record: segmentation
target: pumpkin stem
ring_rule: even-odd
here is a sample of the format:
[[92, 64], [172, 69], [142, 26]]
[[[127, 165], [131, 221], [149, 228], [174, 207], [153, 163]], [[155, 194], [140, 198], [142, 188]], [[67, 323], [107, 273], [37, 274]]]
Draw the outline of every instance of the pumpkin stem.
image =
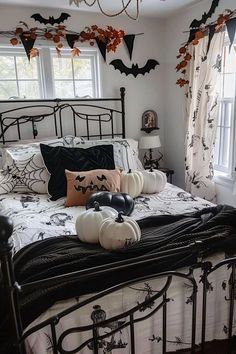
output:
[[97, 212], [102, 210], [100, 207], [99, 203], [96, 201], [94, 203], [94, 211]]
[[152, 166], [149, 171], [149, 172], [153, 172], [154, 171]]
[[124, 222], [124, 218], [121, 216], [125, 214], [123, 212], [119, 212], [118, 215], [118, 217], [114, 220], [119, 223], [123, 223]]
[[128, 173], [132, 173], [132, 171], [133, 170], [129, 169]]

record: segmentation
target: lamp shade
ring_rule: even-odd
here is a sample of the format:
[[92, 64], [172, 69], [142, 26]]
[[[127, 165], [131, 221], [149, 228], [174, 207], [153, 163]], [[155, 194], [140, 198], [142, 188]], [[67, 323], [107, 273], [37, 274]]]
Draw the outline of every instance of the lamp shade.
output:
[[142, 149], [152, 149], [156, 148], [161, 147], [161, 144], [160, 139], [158, 135], [149, 135], [147, 136], [142, 136], [139, 141], [139, 148]]

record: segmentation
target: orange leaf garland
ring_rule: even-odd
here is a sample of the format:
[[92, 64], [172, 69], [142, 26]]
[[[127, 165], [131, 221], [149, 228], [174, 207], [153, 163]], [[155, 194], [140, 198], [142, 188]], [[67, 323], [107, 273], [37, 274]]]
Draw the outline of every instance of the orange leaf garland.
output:
[[[186, 44], [181, 46], [178, 53], [177, 58], [181, 60], [176, 66], [176, 71], [180, 71], [182, 73], [181, 74], [185, 75], [187, 71], [186, 69], [192, 58], [192, 55], [189, 53], [188, 48], [191, 43], [194, 46], [198, 45], [201, 40], [204, 36], [208, 34], [208, 29], [213, 27], [214, 26], [216, 32], [220, 31], [225, 25], [227, 21], [229, 21], [236, 14], [236, 10], [233, 11], [226, 9], [223, 14], [220, 14], [215, 22], [205, 26], [201, 25], [198, 29], [194, 29], [193, 36], [191, 34], [190, 37], [191, 39]], [[189, 80], [187, 80], [184, 78], [179, 78], [176, 83], [178, 86], [182, 87], [189, 84]]]
[[[68, 31], [65, 25], [59, 25], [41, 28], [35, 27], [31, 28], [24, 22], [20, 21], [18, 26], [16, 27], [15, 31], [10, 32], [13, 35], [9, 42], [13, 45], [16, 45], [22, 42], [21, 38], [27, 41], [28, 40], [35, 41], [37, 38], [51, 41], [55, 44], [56, 50], [59, 57], [61, 54], [61, 50], [64, 46], [64, 40], [72, 48], [71, 52], [72, 56], [76, 56], [80, 55], [80, 50], [76, 47], [73, 48], [73, 44], [68, 42], [68, 35], [77, 37], [76, 41], [85, 42], [89, 42], [89, 46], [94, 46], [95, 42], [99, 40], [105, 43], [105, 48], [107, 52], [115, 52], [117, 48], [122, 42], [123, 38], [125, 34], [123, 30], [117, 30], [111, 26], [107, 26], [106, 28], [101, 28], [96, 25], [88, 26], [84, 28], [84, 30], [79, 33], [72, 31]], [[32, 48], [32, 52], [30, 53], [30, 57], [38, 56], [37, 48]]]

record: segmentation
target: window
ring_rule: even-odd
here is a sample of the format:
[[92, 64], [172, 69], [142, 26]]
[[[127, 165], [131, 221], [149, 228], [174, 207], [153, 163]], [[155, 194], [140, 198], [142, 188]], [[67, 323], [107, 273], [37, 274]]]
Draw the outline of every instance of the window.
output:
[[236, 104], [236, 55], [235, 51], [236, 47], [232, 46], [231, 50], [229, 50], [229, 45], [227, 42], [224, 48], [223, 59], [223, 66], [221, 82], [221, 93], [219, 113], [217, 132], [215, 151], [215, 170], [218, 172], [231, 177], [233, 174], [235, 164], [234, 157], [235, 135], [235, 121], [236, 113], [235, 115]]
[[28, 98], [34, 99], [42, 97], [41, 87], [42, 87], [41, 83], [39, 66], [39, 62], [36, 57], [29, 62], [27, 57], [23, 51], [16, 52], [10, 51], [6, 52], [1, 50], [0, 59], [0, 99], [5, 99], [17, 97]]
[[18, 51], [10, 49], [0, 49], [0, 99], [19, 98], [33, 99], [40, 98], [62, 98], [95, 97], [99, 97], [98, 74], [98, 54], [96, 50], [87, 51], [83, 51], [79, 57], [72, 58], [69, 50], [62, 51], [62, 56], [59, 58], [54, 50], [47, 48], [41, 48], [39, 57], [31, 59], [29, 64], [28, 59], [23, 49]]

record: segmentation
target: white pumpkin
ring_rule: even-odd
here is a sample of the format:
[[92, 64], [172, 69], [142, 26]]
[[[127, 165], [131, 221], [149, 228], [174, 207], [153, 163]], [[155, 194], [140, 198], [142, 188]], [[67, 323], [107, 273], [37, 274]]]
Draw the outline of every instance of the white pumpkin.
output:
[[121, 177], [121, 192], [124, 193], [128, 193], [132, 198], [136, 198], [137, 197], [141, 194], [143, 187], [143, 176], [141, 172], [139, 171], [133, 171], [133, 173], [130, 169], [129, 172], [124, 172], [123, 170]]
[[131, 244], [139, 241], [141, 237], [141, 231], [139, 226], [136, 221], [132, 218], [127, 216], [122, 216], [122, 213], [119, 213], [118, 218], [109, 217], [102, 222], [99, 234], [99, 241], [102, 247], [108, 250], [114, 250], [124, 248]]
[[166, 174], [161, 171], [153, 169], [149, 169], [151, 170], [144, 170], [142, 171], [144, 182], [143, 186], [142, 193], [147, 194], [151, 194], [161, 192], [164, 188], [166, 184], [167, 180]]
[[78, 236], [81, 241], [91, 243], [98, 243], [99, 241], [99, 232], [101, 224], [103, 220], [109, 217], [117, 217], [118, 213], [115, 209], [112, 208], [107, 206], [105, 207], [100, 207], [98, 202], [94, 202], [94, 209], [89, 209], [83, 212], [77, 217], [75, 227], [76, 227], [76, 231]]

